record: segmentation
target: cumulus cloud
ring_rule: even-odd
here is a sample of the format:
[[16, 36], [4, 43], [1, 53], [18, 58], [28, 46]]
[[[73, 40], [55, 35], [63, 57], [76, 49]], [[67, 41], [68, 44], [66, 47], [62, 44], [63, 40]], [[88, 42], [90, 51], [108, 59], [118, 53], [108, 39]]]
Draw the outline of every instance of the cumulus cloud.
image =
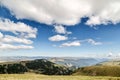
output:
[[[94, 11], [94, 14], [93, 15], [89, 17], [89, 19], [86, 24], [89, 25], [96, 25], [105, 24], [106, 25], [110, 23], [116, 24], [120, 22], [120, 0], [102, 0], [97, 2], [100, 3], [93, 6], [96, 7], [93, 11]], [[96, 3], [95, 1], [94, 3]]]
[[68, 39], [68, 37], [60, 35], [55, 35], [51, 37], [48, 39], [51, 41], [63, 41]]
[[66, 33], [66, 29], [62, 26], [61, 25], [57, 26], [58, 25], [54, 26], [55, 28], [55, 30], [57, 33], [64, 34]]
[[85, 17], [88, 17], [88, 19], [86, 23], [88, 25], [96, 25], [112, 23], [115, 24], [120, 22], [120, 0], [86, 0], [52, 0], [15, 0], [17, 1], [11, 0], [0, 0], [1, 4], [9, 9], [13, 15], [14, 15], [19, 19], [28, 19], [36, 21], [41, 23], [50, 24], [57, 24], [70, 25], [74, 25], [80, 23], [80, 20]]
[[34, 46], [22, 45], [18, 45], [6, 44], [0, 43], [0, 49], [4, 50], [8, 49], [7, 50], [9, 49], [11, 50], [22, 49], [32, 49], [33, 47]]
[[36, 38], [37, 29], [36, 28], [32, 28], [32, 27], [25, 24], [21, 22], [13, 23], [15, 22], [8, 20], [10, 19], [6, 19], [0, 18], [0, 30], [2, 31], [11, 32], [17, 35], [21, 35], [22, 37], [31, 38]]
[[64, 26], [60, 25], [56, 25], [54, 26], [55, 28], [55, 32], [59, 33], [60, 34], [71, 34], [73, 32], [68, 32]]
[[67, 47], [76, 46], [80, 46], [81, 45], [80, 41], [75, 41], [71, 42], [67, 42], [60, 45], [62, 46], [59, 47]]
[[[9, 20], [9, 19], [0, 18], [0, 31], [3, 31], [1, 32], [0, 33], [0, 49], [6, 49], [4, 48], [9, 49], [31, 49], [34, 47], [29, 45], [33, 43], [34, 42], [30, 39], [32, 38], [36, 38], [37, 30], [36, 28], [32, 28], [32, 27], [25, 24], [21, 22], [14, 23], [14, 22]], [[7, 32], [12, 33], [12, 34], [7, 35], [6, 31]]]
[[[5, 35], [3, 38], [3, 36], [0, 38], [0, 42], [11, 43], [20, 43], [27, 44], [31, 44], [34, 43], [30, 40], [24, 38], [20, 38], [8, 35]], [[0, 32], [0, 36], [1, 34], [4, 35]]]
[[3, 38], [3, 35], [0, 31], [0, 39]]
[[98, 42], [92, 39], [88, 39], [84, 40], [77, 40], [69, 42], [62, 43], [59, 47], [68, 47], [75, 46], [73, 47], [77, 46], [75, 47], [81, 46], [81, 43], [82, 45], [85, 41], [85, 43], [89, 43], [96, 46], [97, 45], [102, 45], [102, 42]]
[[87, 42], [93, 45], [102, 45], [102, 42], [98, 42], [92, 39], [87, 39]]

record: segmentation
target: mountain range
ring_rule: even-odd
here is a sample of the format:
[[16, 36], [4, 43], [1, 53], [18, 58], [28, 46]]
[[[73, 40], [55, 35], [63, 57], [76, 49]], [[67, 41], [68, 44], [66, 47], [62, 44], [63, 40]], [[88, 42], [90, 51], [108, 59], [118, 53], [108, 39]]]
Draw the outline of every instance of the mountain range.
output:
[[107, 58], [96, 58], [82, 57], [50, 57], [36, 56], [32, 57], [24, 56], [8, 56], [10, 57], [6, 56], [8, 57], [5, 56], [4, 57], [0, 57], [0, 62], [17, 62], [29, 60], [41, 59], [45, 59], [54, 63], [62, 65], [69, 67], [77, 67], [75, 68], [88, 66], [94, 65], [105, 61], [109, 61], [108, 60]]

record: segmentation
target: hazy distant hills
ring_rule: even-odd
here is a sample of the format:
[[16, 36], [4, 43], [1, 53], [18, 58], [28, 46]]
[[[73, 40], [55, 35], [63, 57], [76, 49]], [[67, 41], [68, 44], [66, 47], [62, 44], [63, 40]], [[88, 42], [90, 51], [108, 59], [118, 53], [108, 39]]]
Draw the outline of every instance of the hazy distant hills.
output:
[[0, 57], [0, 62], [11, 62], [15, 61], [13, 62], [17, 61], [15, 62], [22, 61], [30, 60], [41, 59], [46, 59], [54, 63], [61, 64], [59, 65], [64, 65], [68, 67], [81, 67], [94, 65], [102, 62], [107, 61], [107, 59], [103, 58], [87, 58], [79, 57], [81, 58], [71, 57], [44, 57], [40, 56], [34, 57], [20, 56], [12, 56], [10, 57]]
[[46, 57], [38, 56], [39, 57], [34, 57], [22, 56], [2, 56], [4, 57], [0, 57], [0, 62], [7, 62], [20, 61], [32, 60], [39, 59], [44, 59], [42, 58], [46, 59]]
[[120, 66], [120, 59], [113, 59], [111, 60], [99, 63], [96, 65], [108, 66]]
[[[36, 73], [36, 74], [45, 74], [45, 75], [84, 75], [84, 76], [114, 76], [114, 77], [120, 77], [120, 66], [108, 66], [108, 65], [106, 65], [106, 64], [105, 65], [100, 65], [101, 63], [99, 65], [92, 65], [93, 63], [91, 64], [89, 63], [89, 65], [92, 65], [92, 66], [85, 66], [88, 65], [88, 62], [95, 62], [94, 64], [97, 62], [103, 61], [104, 59], [95, 59], [95, 58], [47, 58], [48, 60], [45, 59], [36, 59], [36, 60], [25, 60], [25, 61], [19, 61], [19, 62], [17, 62], [15, 61], [15, 62], [13, 62], [11, 61], [11, 62], [3, 62], [3, 63], [0, 63], [0, 74], [24, 74], [24, 73]], [[75, 69], [71, 68], [73, 64], [77, 65], [77, 62], [79, 65], [84, 66], [86, 67], [74, 68]], [[56, 64], [58, 61], [61, 62], [61, 64], [62, 64], [62, 62], [65, 63], [66, 66], [63, 65], [60, 65], [60, 64]], [[71, 66], [70, 67], [67, 67], [68, 65], [67, 64], [71, 63]], [[86, 62], [86, 65], [82, 64], [80, 64]], [[105, 64], [106, 62], [111, 62], [111, 61], [105, 61]], [[72, 64], [72, 61], [73, 61], [73, 64]], [[16, 57], [14, 59], [15, 60]], [[27, 59], [26, 57], [25, 59]], [[55, 63], [52, 63], [55, 62]], [[87, 62], [87, 61], [89, 61]], [[113, 61], [113, 62], [115, 62]], [[70, 62], [68, 63], [68, 62]], [[11, 59], [11, 58], [10, 58]], [[22, 59], [23, 59], [23, 58]], [[31, 59], [31, 58], [30, 58]], [[51, 61], [50, 61], [51, 60]], [[52, 62], [51, 61], [52, 61]], [[78, 62], [77, 61], [78, 61]], [[103, 62], [104, 63], [104, 62]], [[75, 63], [76, 63], [76, 64]], [[111, 79], [110, 80], [111, 80]]]
[[1, 60], [0, 67], [0, 74], [14, 74], [18, 73], [18, 74], [29, 72], [41, 74], [54, 75], [77, 75], [94, 76], [115, 76], [120, 77], [120, 59], [115, 59], [99, 58], [91, 58], [79, 57], [81, 58], [73, 57], [40, 57], [42, 56], [34, 57], [17, 56], [16, 57], [12, 56], [14, 57], [0, 57], [0, 62]]
[[117, 59], [113, 58], [115, 59], [110, 59], [106, 61], [101, 62], [95, 65], [83, 67], [78, 68], [74, 74], [75, 75], [80, 75], [93, 76], [111, 76], [120, 77], [120, 59]]
[[50, 61], [58, 64], [64, 65], [70, 67], [74, 66], [77, 67], [81, 67], [94, 65], [101, 62], [107, 61], [107, 59], [101, 58], [103, 59], [99, 58], [51, 58]]

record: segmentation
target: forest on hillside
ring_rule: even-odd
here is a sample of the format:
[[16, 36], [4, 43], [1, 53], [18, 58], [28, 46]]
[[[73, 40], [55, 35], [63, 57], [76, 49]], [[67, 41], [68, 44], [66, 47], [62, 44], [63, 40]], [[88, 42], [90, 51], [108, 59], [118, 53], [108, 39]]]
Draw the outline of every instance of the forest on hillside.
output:
[[54, 75], [68, 75], [72, 74], [72, 70], [71, 70], [68, 68], [64, 66], [53, 63], [44, 59], [37, 59], [39, 60], [28, 61], [24, 61], [13, 63], [15, 62], [11, 63], [4, 63], [0, 64], [0, 74], [22, 74], [26, 72], [31, 72], [39, 74]]

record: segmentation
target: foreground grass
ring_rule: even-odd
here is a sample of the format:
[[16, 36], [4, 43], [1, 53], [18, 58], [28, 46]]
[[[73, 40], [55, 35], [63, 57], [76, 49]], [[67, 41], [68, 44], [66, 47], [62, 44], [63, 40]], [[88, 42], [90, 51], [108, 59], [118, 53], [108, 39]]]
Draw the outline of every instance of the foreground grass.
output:
[[0, 80], [120, 80], [120, 77], [100, 77], [86, 76], [49, 76], [37, 74], [0, 74]]

